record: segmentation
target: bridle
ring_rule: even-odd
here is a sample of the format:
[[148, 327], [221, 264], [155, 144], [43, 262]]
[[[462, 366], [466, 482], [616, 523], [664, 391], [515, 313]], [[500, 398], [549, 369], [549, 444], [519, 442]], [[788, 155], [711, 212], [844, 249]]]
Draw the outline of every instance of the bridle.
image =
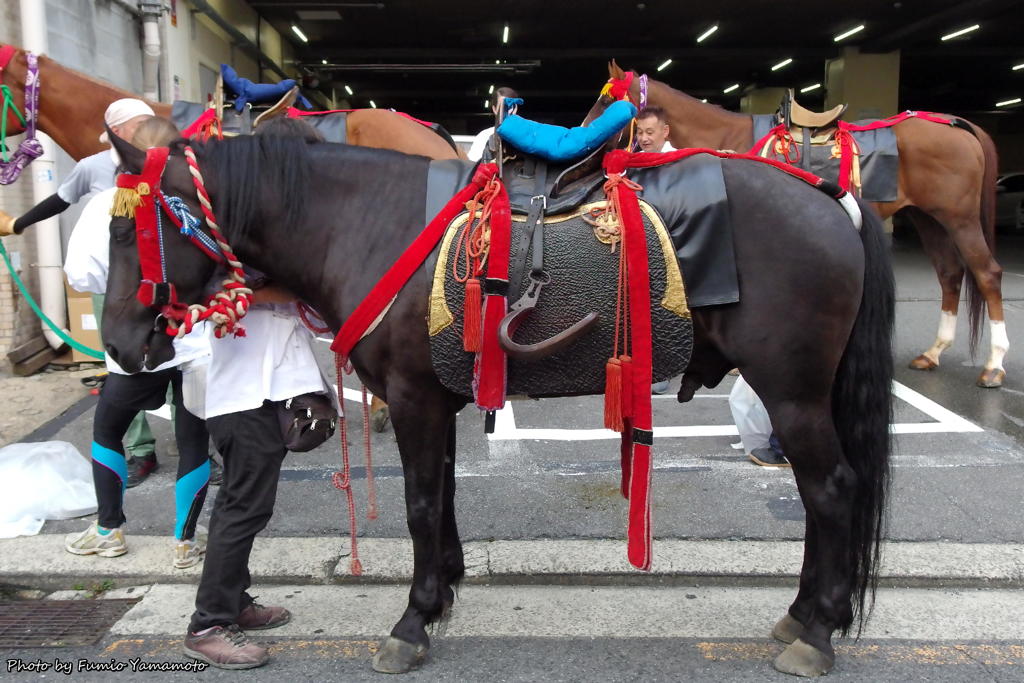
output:
[[[27, 70], [24, 97], [25, 116], [19, 111], [8, 86], [0, 84], [2, 95], [2, 109], [0, 109], [0, 185], [12, 184], [17, 179], [28, 164], [43, 154], [44, 150], [42, 144], [36, 137], [39, 102], [39, 72], [37, 55], [26, 51]], [[13, 112], [24, 128], [26, 136], [17, 149], [8, 159], [7, 135], [8, 111]], [[0, 77], [18, 50], [12, 46], [3, 44], [0, 48]]]
[[[238, 322], [246, 313], [251, 302], [252, 291], [246, 284], [242, 266], [233, 253], [217, 224], [194, 151], [187, 145], [184, 153], [211, 236], [199, 229], [201, 221], [191, 214], [186, 203], [181, 198], [165, 194], [159, 186], [171, 151], [166, 146], [146, 150], [146, 159], [140, 174], [120, 174], [117, 178], [117, 189], [111, 215], [134, 218], [136, 227], [136, 240], [142, 276], [136, 297], [145, 307], [158, 310], [158, 316], [167, 319], [166, 333], [177, 338], [188, 334], [196, 323], [209, 319], [215, 326], [215, 336], [219, 338], [227, 334], [244, 335], [244, 330]], [[169, 218], [183, 236], [214, 262], [227, 267], [229, 276], [222, 282], [222, 289], [211, 298], [207, 305], [187, 304], [178, 300], [177, 291], [168, 274], [162, 217]]]
[[[609, 78], [600, 92], [600, 96], [608, 96], [615, 100], [627, 100], [636, 106], [638, 111], [642, 111], [647, 106], [648, 96], [648, 77], [646, 73], [638, 76], [630, 70], [622, 79]], [[638, 151], [639, 143], [635, 138], [636, 118], [629, 128], [629, 141], [627, 147], [633, 151]], [[639, 101], [635, 101], [630, 91], [634, 79], [638, 81], [639, 93]]]

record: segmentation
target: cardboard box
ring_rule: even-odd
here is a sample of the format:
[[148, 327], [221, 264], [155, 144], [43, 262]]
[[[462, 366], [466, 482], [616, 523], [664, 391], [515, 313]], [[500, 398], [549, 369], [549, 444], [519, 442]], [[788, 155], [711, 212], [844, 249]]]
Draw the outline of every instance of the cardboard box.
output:
[[69, 300], [73, 298], [90, 298], [92, 295], [88, 292], [80, 292], [72, 288], [65, 279], [65, 286], [67, 297]]
[[[97, 350], [101, 350], [101, 341], [96, 316], [94, 315], [92, 298], [86, 297], [68, 298], [68, 312], [71, 336], [75, 341]], [[75, 362], [96, 362], [97, 359], [73, 349], [71, 358]]]

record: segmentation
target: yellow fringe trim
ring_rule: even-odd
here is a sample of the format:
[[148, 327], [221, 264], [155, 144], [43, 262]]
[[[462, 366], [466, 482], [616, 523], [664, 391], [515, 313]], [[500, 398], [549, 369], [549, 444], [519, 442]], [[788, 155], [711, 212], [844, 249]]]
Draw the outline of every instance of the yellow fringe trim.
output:
[[136, 210], [143, 202], [142, 197], [150, 194], [150, 189], [147, 183], [141, 181], [136, 188], [117, 188], [110, 211], [110, 216], [121, 217], [134, 218]]

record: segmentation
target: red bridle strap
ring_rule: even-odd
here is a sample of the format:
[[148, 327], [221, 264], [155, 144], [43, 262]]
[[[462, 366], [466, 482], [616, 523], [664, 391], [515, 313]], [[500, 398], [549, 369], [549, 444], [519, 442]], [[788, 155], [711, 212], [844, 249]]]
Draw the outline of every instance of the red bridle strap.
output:
[[167, 281], [162, 241], [158, 218], [161, 177], [169, 155], [169, 148], [159, 147], [146, 150], [146, 160], [140, 175], [121, 174], [117, 177], [116, 184], [118, 188], [112, 211], [113, 215], [134, 216], [136, 225], [136, 236], [142, 277], [136, 297], [144, 306], [176, 309], [180, 307], [173, 284]]

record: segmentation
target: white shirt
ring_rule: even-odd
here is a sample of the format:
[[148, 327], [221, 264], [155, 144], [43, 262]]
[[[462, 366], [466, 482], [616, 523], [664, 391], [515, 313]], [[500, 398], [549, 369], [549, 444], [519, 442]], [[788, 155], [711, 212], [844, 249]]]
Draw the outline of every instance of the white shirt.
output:
[[482, 131], [476, 135], [467, 154], [469, 161], [479, 161], [482, 157], [488, 143], [495, 131], [493, 126]]
[[84, 158], [76, 164], [73, 170], [58, 188], [57, 193], [60, 198], [69, 204], [77, 203], [81, 198], [88, 194], [102, 191], [114, 186], [117, 173], [117, 167], [120, 161], [115, 149], [110, 149]]
[[[116, 188], [110, 188], [97, 194], [88, 201], [71, 234], [64, 269], [70, 286], [78, 291], [100, 294], [105, 294], [109, 263], [109, 241], [110, 210]], [[145, 370], [151, 372], [177, 367], [187, 362], [209, 356], [210, 350], [204, 323], [196, 326], [190, 334], [174, 341], [175, 357], [152, 370]], [[105, 361], [108, 371], [120, 374], [127, 374], [109, 355], [105, 353]]]
[[259, 408], [265, 400], [280, 401], [305, 393], [325, 392], [326, 388], [311, 347], [312, 335], [304, 326], [299, 318], [294, 304], [254, 305], [242, 320], [246, 333], [243, 337], [226, 336], [220, 339], [210, 338], [212, 354], [207, 376], [205, 418]]

